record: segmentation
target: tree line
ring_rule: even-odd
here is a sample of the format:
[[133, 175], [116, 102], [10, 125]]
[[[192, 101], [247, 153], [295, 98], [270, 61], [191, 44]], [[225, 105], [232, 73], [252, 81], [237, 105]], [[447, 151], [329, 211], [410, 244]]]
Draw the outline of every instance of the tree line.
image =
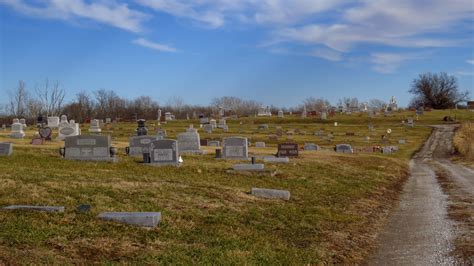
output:
[[[97, 118], [103, 119], [107, 118], [118, 119], [129, 121], [137, 118], [151, 120], [157, 119], [158, 110], [162, 109], [162, 116], [166, 112], [171, 112], [178, 118], [184, 118], [202, 114], [207, 115], [214, 114], [220, 109], [238, 116], [247, 116], [256, 114], [259, 108], [264, 107], [261, 102], [230, 96], [225, 96], [212, 99], [209, 105], [205, 106], [186, 104], [182, 97], [172, 97], [165, 104], [161, 105], [155, 100], [149, 96], [139, 96], [134, 99], [127, 99], [120, 96], [113, 90], [100, 89], [92, 92], [83, 91], [76, 94], [70, 102], [65, 102], [66, 91], [61, 85], [59, 81], [50, 82], [47, 78], [44, 83], [36, 87], [32, 90], [28, 90], [24, 81], [19, 81], [17, 87], [9, 92], [9, 101], [3, 108], [3, 113], [1, 117], [9, 119], [13, 117], [33, 119], [40, 115], [47, 116], [59, 116], [63, 113], [81, 123], [88, 119]], [[439, 109], [452, 108], [468, 100], [469, 95], [468, 91], [462, 92], [458, 89], [458, 83], [456, 78], [445, 73], [434, 74], [430, 73], [425, 73], [414, 79], [409, 90], [414, 96], [411, 101], [409, 108], [417, 108], [421, 107]], [[298, 106], [287, 108], [280, 108], [276, 106], [267, 106], [273, 114], [281, 110], [288, 112], [300, 112], [304, 108], [309, 111], [315, 111], [319, 112], [326, 111], [333, 105], [327, 100], [322, 98], [308, 97]], [[346, 108], [359, 108], [366, 107], [373, 110], [382, 110], [387, 106], [387, 102], [379, 99], [373, 99], [367, 102], [361, 102], [356, 98], [343, 98], [337, 102], [337, 106], [342, 106]]]

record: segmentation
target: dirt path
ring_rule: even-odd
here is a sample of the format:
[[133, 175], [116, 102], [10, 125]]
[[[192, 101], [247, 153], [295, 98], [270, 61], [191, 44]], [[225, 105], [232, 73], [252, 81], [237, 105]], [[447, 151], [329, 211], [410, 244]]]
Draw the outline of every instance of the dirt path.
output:
[[436, 126], [432, 134], [423, 147], [410, 162], [411, 175], [405, 185], [401, 196], [400, 203], [391, 216], [384, 230], [378, 238], [379, 248], [368, 260], [368, 264], [373, 265], [451, 265], [460, 263], [451, 254], [454, 248], [453, 244], [458, 232], [455, 222], [449, 219], [447, 214], [448, 198], [439, 185], [435, 172], [437, 167], [443, 168], [454, 182], [461, 188], [463, 193], [471, 198], [474, 197], [474, 174], [472, 170], [452, 163], [447, 159], [453, 152], [452, 140], [454, 133], [455, 126], [449, 125]]

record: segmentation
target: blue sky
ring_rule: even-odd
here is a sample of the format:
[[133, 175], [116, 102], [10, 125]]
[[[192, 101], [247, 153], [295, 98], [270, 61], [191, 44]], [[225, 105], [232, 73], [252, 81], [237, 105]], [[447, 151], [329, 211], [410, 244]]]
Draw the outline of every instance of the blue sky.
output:
[[212, 98], [220, 96], [236, 96], [279, 106], [297, 105], [306, 97], [323, 97], [334, 103], [342, 97], [357, 97], [361, 100], [377, 98], [387, 101], [393, 94], [403, 106], [408, 103], [410, 96], [407, 92], [411, 82], [419, 73], [444, 71], [457, 76], [461, 89], [470, 91], [474, 98], [474, 2], [470, 0], [398, 0], [359, 1], [339, 0], [142, 0], [129, 1], [109, 0], [89, 1], [83, 0], [0, 0], [0, 70], [1, 102], [5, 103], [7, 92], [16, 86], [19, 80], [24, 80], [31, 91], [46, 79], [59, 80], [70, 99], [79, 91], [93, 91], [101, 88], [114, 90], [123, 97], [131, 98], [147, 94], [162, 103], [175, 96], [182, 97], [187, 104], [208, 104]]

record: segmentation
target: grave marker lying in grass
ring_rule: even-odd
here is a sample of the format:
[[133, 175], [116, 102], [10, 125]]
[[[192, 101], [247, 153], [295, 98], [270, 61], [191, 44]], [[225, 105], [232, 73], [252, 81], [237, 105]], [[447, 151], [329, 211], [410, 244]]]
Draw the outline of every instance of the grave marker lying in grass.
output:
[[101, 212], [97, 217], [97, 218], [108, 221], [112, 221], [132, 225], [146, 227], [156, 227], [161, 220], [161, 212]]
[[64, 212], [64, 209], [66, 209], [62, 206], [41, 206], [21, 205], [11, 205], [6, 207], [5, 207], [2, 209], [11, 210], [29, 210], [33, 211], [52, 212]]
[[267, 189], [263, 188], [252, 188], [251, 190], [251, 194], [257, 197], [272, 199], [276, 199], [289, 200], [290, 198], [290, 192], [286, 190]]

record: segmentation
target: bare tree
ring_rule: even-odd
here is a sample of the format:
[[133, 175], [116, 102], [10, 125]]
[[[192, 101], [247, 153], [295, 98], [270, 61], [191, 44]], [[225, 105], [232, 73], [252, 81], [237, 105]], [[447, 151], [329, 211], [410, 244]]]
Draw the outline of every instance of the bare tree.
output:
[[24, 81], [20, 80], [18, 84], [18, 87], [11, 91], [9, 94], [10, 101], [9, 102], [9, 111], [11, 115], [18, 117], [25, 117], [27, 114], [28, 108], [27, 110], [28, 102], [28, 91], [26, 90], [25, 83]]
[[47, 116], [56, 116], [60, 115], [63, 103], [65, 96], [65, 90], [60, 87], [59, 81], [55, 81], [51, 86], [47, 78], [42, 86], [37, 86], [36, 91], [37, 95], [43, 106], [43, 110]]
[[101, 89], [94, 92], [96, 99], [97, 107], [96, 111], [98, 116], [103, 118], [110, 117], [110, 118], [119, 117], [125, 114], [126, 106], [126, 101], [118, 96], [114, 91], [110, 90]]
[[458, 91], [458, 83], [456, 77], [445, 73], [434, 74], [430, 73], [423, 73], [425, 74], [420, 74], [418, 78], [414, 79], [411, 88], [409, 92], [415, 95], [411, 102], [412, 107], [417, 107], [421, 106], [426, 107], [430, 107], [436, 109], [442, 109], [453, 108], [459, 103], [467, 101], [469, 95], [468, 91], [462, 92]]
[[378, 111], [385, 109], [385, 108], [387, 105], [387, 103], [382, 100], [378, 99], [371, 99], [369, 102], [369, 108], [375, 110], [380, 110]]
[[326, 100], [321, 98], [307, 97], [303, 102], [303, 106], [306, 106], [306, 109], [310, 111], [314, 111], [321, 112], [326, 111], [330, 106], [330, 105], [329, 101]]
[[43, 106], [40, 100], [30, 98], [27, 103], [28, 113], [31, 118], [37, 117], [42, 113], [43, 107]]

